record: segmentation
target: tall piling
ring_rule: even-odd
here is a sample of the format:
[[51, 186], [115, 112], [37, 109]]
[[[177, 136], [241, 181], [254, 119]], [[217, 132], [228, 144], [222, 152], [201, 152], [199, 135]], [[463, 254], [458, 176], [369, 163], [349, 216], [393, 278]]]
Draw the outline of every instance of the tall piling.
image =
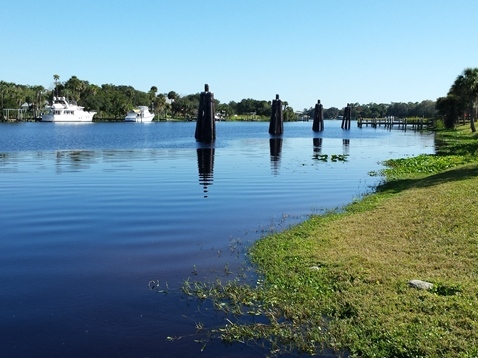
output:
[[276, 98], [272, 103], [272, 109], [269, 128], [269, 133], [272, 135], [282, 135], [283, 133], [283, 119], [282, 106], [282, 102], [279, 98], [279, 94], [276, 94]]
[[216, 136], [215, 119], [214, 94], [211, 92], [209, 92], [209, 85], [205, 83], [205, 91], [200, 94], [200, 100], [197, 119], [195, 135], [196, 140], [200, 142], [210, 142], [214, 141]]
[[344, 113], [341, 126], [342, 129], [348, 130], [350, 129], [351, 119], [351, 107], [348, 103], [344, 110]]
[[323, 106], [320, 102], [320, 100], [318, 100], [316, 106], [315, 104], [314, 118], [313, 123], [312, 130], [316, 132], [319, 132], [324, 130], [324, 123]]

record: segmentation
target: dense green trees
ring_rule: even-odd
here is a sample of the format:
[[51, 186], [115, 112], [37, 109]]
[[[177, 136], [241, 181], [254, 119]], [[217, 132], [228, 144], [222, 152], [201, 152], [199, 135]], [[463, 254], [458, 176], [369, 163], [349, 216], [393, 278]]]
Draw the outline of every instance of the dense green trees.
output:
[[18, 84], [0, 81], [0, 103], [1, 109], [8, 108], [19, 109], [25, 102], [29, 104], [29, 111], [35, 113], [41, 109], [47, 97], [48, 92], [41, 86], [32, 86], [18, 85]]
[[137, 90], [130, 86], [120, 85], [105, 84], [100, 87], [97, 86], [73, 76], [65, 82], [61, 82], [59, 75], [54, 75], [54, 89], [47, 90], [41, 86], [26, 86], [0, 81], [0, 103], [2, 110], [7, 108], [14, 109], [19, 109], [24, 102], [29, 104], [29, 112], [30, 117], [36, 117], [55, 96], [65, 97], [83, 106], [88, 110], [93, 110], [97, 112], [95, 119], [120, 119], [124, 117], [129, 110], [139, 105], [145, 105], [152, 109], [155, 113], [161, 114], [166, 112], [165, 109], [168, 105], [164, 94], [157, 94], [157, 87], [152, 86], [149, 92], [145, 92]]
[[[133, 86], [106, 84], [98, 86], [74, 76], [64, 82], [60, 81], [60, 76], [55, 74], [53, 78], [55, 88], [48, 90], [40, 86], [26, 86], [0, 81], [0, 104], [2, 108], [19, 108], [26, 101], [30, 106], [31, 111], [36, 115], [52, 100], [53, 96], [63, 96], [75, 101], [89, 110], [97, 111], [96, 120], [107, 119], [122, 119], [129, 110], [139, 105], [147, 105], [160, 119], [171, 117], [190, 120], [196, 117], [199, 104], [199, 93], [181, 96], [176, 92], [158, 93], [158, 86], [152, 86], [148, 92], [138, 91]], [[362, 104], [356, 103], [352, 105], [352, 114], [354, 118], [361, 117], [382, 117], [386, 116], [407, 117], [420, 117], [433, 118], [436, 112], [435, 101], [426, 101], [410, 103], [393, 102], [389, 104], [377, 103]], [[267, 120], [270, 116], [272, 108], [272, 100], [258, 100], [250, 98], [245, 98], [238, 102], [222, 103], [216, 99], [216, 112], [219, 118], [229, 120], [236, 118], [249, 119], [260, 119]], [[305, 109], [300, 113], [296, 113], [287, 100], [282, 100], [284, 120], [288, 121], [307, 116], [312, 119], [314, 108]], [[324, 117], [328, 119], [337, 117], [343, 114], [343, 108], [330, 107], [324, 109]], [[468, 87], [464, 85], [457, 86], [454, 91], [459, 92]], [[468, 75], [461, 81], [467, 84], [472, 77]], [[442, 106], [450, 106], [450, 100], [438, 104]], [[466, 91], [468, 100], [468, 105], [471, 100], [471, 94]]]
[[330, 119], [337, 118], [339, 115], [340, 111], [338, 108], [334, 107], [331, 107], [327, 109], [324, 109], [324, 118]]
[[437, 101], [437, 109], [444, 118], [446, 127], [449, 128], [453, 128], [456, 123], [460, 118], [468, 118], [470, 121], [470, 127], [473, 133], [476, 131], [475, 124], [478, 108], [478, 68], [466, 68], [456, 79], [452, 85], [446, 97], [440, 97]]
[[[356, 118], [360, 117], [367, 118], [382, 118], [388, 116], [392, 116], [401, 118], [410, 117], [417, 117], [434, 118], [436, 114], [435, 102], [430, 100], [425, 100], [421, 102], [410, 102], [406, 103], [400, 102], [392, 102], [391, 104], [375, 103], [364, 104], [354, 103], [352, 105], [352, 118]], [[334, 107], [324, 109], [324, 117], [328, 119], [332, 119], [343, 115], [344, 108], [340, 109]], [[304, 114], [312, 117], [314, 109], [312, 107], [308, 110], [304, 109]]]
[[258, 100], [248, 98], [246, 99], [242, 99], [239, 103], [234, 102], [230, 102], [229, 105], [231, 108], [232, 113], [240, 115], [263, 116], [270, 116], [272, 108], [272, 101]]

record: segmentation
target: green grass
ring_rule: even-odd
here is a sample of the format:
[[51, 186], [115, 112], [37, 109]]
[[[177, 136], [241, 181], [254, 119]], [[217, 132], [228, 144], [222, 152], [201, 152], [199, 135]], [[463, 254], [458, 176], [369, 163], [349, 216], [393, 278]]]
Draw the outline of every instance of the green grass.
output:
[[[291, 351], [313, 354], [325, 347], [357, 357], [478, 357], [478, 172], [477, 139], [464, 130], [438, 132], [440, 146], [437, 155], [391, 160], [384, 173], [388, 179], [375, 192], [339, 211], [315, 217], [288, 230], [260, 239], [250, 249], [249, 256], [260, 277], [256, 284], [245, 284], [239, 280], [222, 283], [196, 283], [185, 288], [187, 294], [214, 301], [215, 308], [229, 313], [228, 325], [211, 330], [211, 335], [227, 342], [247, 342], [265, 345], [273, 355]], [[434, 290], [424, 291], [409, 287], [408, 280], [420, 279], [434, 283]]]

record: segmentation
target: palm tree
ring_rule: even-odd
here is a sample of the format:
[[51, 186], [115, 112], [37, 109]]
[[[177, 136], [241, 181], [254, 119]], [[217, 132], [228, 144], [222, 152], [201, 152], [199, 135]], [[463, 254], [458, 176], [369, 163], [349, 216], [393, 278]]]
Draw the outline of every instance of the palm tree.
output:
[[468, 108], [470, 119], [470, 127], [472, 132], [476, 132], [475, 121], [477, 117], [478, 101], [478, 68], [466, 68], [461, 75], [458, 76], [455, 81], [450, 90], [450, 94], [453, 94], [459, 97], [462, 101], [463, 109]]
[[156, 94], [158, 90], [156, 86], [152, 86], [150, 89], [149, 93], [148, 93], [150, 98], [149, 99], [151, 103], [151, 110], [154, 114], [155, 112], [155, 106], [154, 102], [155, 100]]
[[58, 74], [54, 74], [53, 76], [55, 83], [55, 91], [57, 98], [58, 96], [58, 91], [57, 87], [59, 79], [60, 79], [60, 76]]
[[450, 129], [454, 128], [459, 116], [459, 104], [458, 100], [456, 96], [449, 93], [446, 97], [441, 97], [437, 99], [436, 104], [436, 108], [439, 114], [441, 114], [444, 118], [445, 128]]
[[3, 81], [0, 81], [0, 90], [2, 98], [1, 101], [1, 107], [2, 111], [4, 108], [4, 100], [5, 94], [9, 93], [8, 92], [8, 90], [9, 84]]
[[172, 101], [173, 101], [177, 100], [179, 96], [178, 95], [176, 92], [172, 91], [171, 91], [167, 94], [167, 98]]
[[70, 90], [72, 95], [72, 99], [78, 101], [80, 101], [82, 93], [83, 92], [85, 91], [86, 87], [86, 83], [78, 78], [77, 76], [72, 76], [65, 84], [65, 88]]

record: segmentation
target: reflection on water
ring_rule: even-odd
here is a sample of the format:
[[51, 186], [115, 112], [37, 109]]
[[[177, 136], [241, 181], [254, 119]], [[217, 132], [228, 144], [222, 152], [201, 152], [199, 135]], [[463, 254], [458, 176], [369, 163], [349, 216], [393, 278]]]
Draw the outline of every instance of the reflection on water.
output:
[[346, 138], [344, 138], [343, 141], [343, 154], [344, 154], [348, 155], [349, 153], [350, 139]]
[[77, 171], [86, 170], [90, 168], [91, 164], [95, 162], [95, 151], [81, 150], [79, 151], [56, 151], [56, 166], [58, 174], [62, 172], [69, 171]]
[[279, 172], [280, 162], [280, 158], [281, 156], [283, 139], [280, 137], [272, 137], [274, 138], [270, 138], [269, 142], [270, 148], [270, 157], [272, 169], [274, 174], [277, 175]]
[[215, 149], [213, 148], [197, 148], [197, 155], [199, 178], [199, 183], [203, 186], [204, 198], [207, 198], [208, 194], [208, 186], [213, 184], [214, 161]]
[[313, 138], [313, 150], [314, 154], [321, 154], [322, 152], [322, 148], [323, 138]]

